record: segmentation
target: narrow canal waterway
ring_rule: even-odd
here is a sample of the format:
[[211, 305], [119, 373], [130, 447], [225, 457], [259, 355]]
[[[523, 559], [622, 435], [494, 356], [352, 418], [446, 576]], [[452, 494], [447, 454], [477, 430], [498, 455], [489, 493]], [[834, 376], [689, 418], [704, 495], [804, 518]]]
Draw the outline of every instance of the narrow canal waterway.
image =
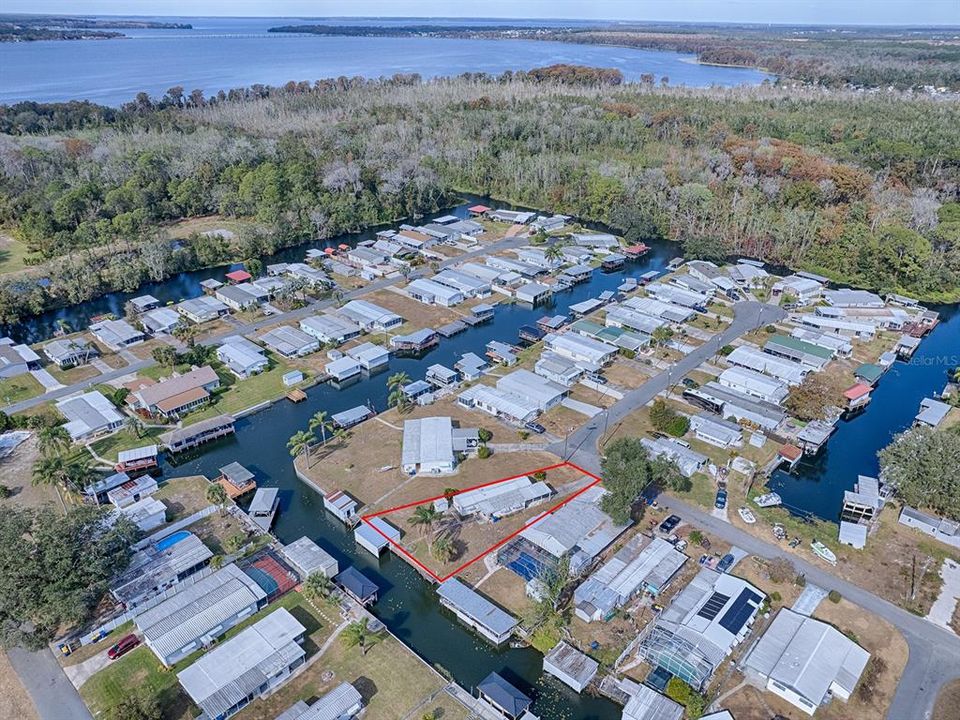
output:
[[932, 307], [940, 314], [940, 323], [921, 343], [914, 356], [908, 361], [897, 361], [882, 377], [873, 393], [872, 401], [864, 412], [849, 420], [841, 420], [835, 433], [827, 445], [816, 457], [802, 460], [793, 473], [778, 471], [772, 475], [769, 486], [781, 496], [787, 508], [798, 514], [809, 514], [838, 523], [844, 491], [852, 488], [859, 474], [877, 477], [879, 470], [878, 451], [890, 443], [894, 435], [912, 426], [920, 401], [942, 390], [947, 382], [949, 370], [960, 365], [960, 307], [952, 305]]
[[[296, 478], [285, 442], [296, 431], [305, 428], [311, 415], [320, 410], [335, 413], [366, 402], [381, 410], [386, 406], [386, 376], [402, 370], [415, 379], [422, 378], [427, 366], [436, 362], [451, 365], [466, 351], [481, 353], [489, 339], [516, 341], [519, 326], [533, 322], [552, 309], [507, 305], [498, 308], [494, 321], [445, 340], [424, 358], [392, 358], [388, 371], [341, 390], [325, 384], [308, 390], [308, 401], [295, 405], [283, 401], [238, 422], [236, 435], [166, 469], [166, 475], [217, 474], [217, 468], [235, 460], [252, 468], [263, 485], [281, 488], [281, 509], [274, 532], [285, 543], [306, 535], [319, 542], [344, 565], [355, 564], [377, 582], [382, 591], [374, 611], [392, 631], [429, 662], [446, 670], [461, 684], [470, 688], [491, 671], [497, 671], [537, 699], [533, 710], [545, 720], [613, 720], [620, 717], [620, 707], [602, 698], [581, 696], [552, 679], [542, 678], [542, 655], [533, 649], [494, 649], [465, 628], [439, 607], [432, 586], [407, 564], [389, 553], [380, 561], [357, 549], [351, 532], [324, 511], [320, 496]], [[793, 509], [835, 520], [843, 490], [852, 487], [858, 473], [876, 473], [875, 453], [893, 434], [910, 425], [920, 399], [942, 389], [948, 368], [960, 364], [960, 314], [955, 307], [942, 307], [942, 323], [922, 344], [913, 362], [896, 364], [883, 378], [865, 415], [841, 425], [825, 452], [792, 475], [778, 473], [771, 482]], [[121, 313], [128, 298], [148, 292], [164, 302], [199, 296], [201, 280], [224, 275], [224, 267], [183, 274], [164, 282], [143, 287], [135, 293], [114, 293], [81, 305], [43, 314], [6, 330], [19, 341], [36, 342], [51, 336], [57, 320], [66, 321], [74, 330], [87, 326], [90, 317], [107, 312]], [[570, 305], [616, 287], [628, 276], [662, 268], [679, 251], [675, 243], [656, 243], [644, 259], [614, 274], [595, 273], [592, 280], [556, 296], [554, 309], [564, 314]], [[307, 248], [356, 242], [373, 236], [373, 231], [285, 250], [264, 262], [300, 261]], [[464, 217], [467, 205], [483, 199], [474, 197], [451, 212]]]

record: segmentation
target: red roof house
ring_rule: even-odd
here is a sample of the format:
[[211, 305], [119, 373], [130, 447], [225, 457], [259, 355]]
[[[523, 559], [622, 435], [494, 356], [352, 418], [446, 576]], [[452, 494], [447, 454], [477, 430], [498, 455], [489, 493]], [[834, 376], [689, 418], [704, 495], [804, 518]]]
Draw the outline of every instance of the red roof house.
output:
[[476, 205], [467, 209], [473, 216], [481, 215], [485, 214], [492, 209], [488, 207], [483, 205]]
[[248, 281], [252, 279], [252, 275], [248, 272], [244, 270], [236, 270], [224, 275], [231, 283], [239, 283]]
[[869, 395], [873, 388], [863, 383], [858, 383], [848, 389], [843, 393], [845, 398], [850, 401], [855, 401], [861, 399], [864, 395]]

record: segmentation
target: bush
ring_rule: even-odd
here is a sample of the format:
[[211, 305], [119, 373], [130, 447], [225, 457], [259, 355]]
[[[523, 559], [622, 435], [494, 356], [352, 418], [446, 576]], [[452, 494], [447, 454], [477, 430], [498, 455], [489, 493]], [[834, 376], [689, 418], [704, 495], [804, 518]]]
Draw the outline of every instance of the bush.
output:
[[857, 699], [867, 702], [871, 701], [875, 695], [879, 679], [885, 672], [887, 668], [886, 662], [879, 655], [872, 655], [862, 675], [856, 690]]
[[777, 332], [777, 328], [774, 325], [770, 324], [765, 327], [765, 332], [769, 334], [773, 334]]
[[729, 355], [733, 352], [734, 348], [732, 345], [725, 345], [719, 349], [719, 353], [724, 357]]
[[806, 579], [804, 574], [798, 574], [795, 578], [794, 582], [796, 586], [800, 587], [802, 588], [806, 586]]
[[682, 680], [676, 677], [672, 677], [668, 682], [665, 691], [667, 696], [685, 707], [685, 717], [691, 720], [695, 720], [702, 715], [706, 706], [706, 698], [695, 690], [688, 684]]
[[839, 603], [842, 598], [842, 594], [835, 590], [830, 590], [828, 594], [828, 598], [830, 602], [835, 603], [833, 604]]
[[771, 582], [778, 584], [786, 581], [795, 575], [795, 570], [791, 562], [787, 558], [778, 557], [769, 562], [767, 570]]
[[669, 422], [664, 429], [667, 433], [675, 437], [683, 437], [689, 429], [689, 419], [685, 416], [679, 415]]
[[777, 591], [771, 592], [769, 597], [772, 602], [778, 603], [782, 601], [782, 595]]
[[478, 429], [478, 438], [480, 442], [486, 444], [492, 439], [493, 435], [489, 429], [482, 427]]
[[477, 454], [478, 458], [483, 459], [487, 459], [494, 453], [487, 445], [483, 445], [478, 448]]

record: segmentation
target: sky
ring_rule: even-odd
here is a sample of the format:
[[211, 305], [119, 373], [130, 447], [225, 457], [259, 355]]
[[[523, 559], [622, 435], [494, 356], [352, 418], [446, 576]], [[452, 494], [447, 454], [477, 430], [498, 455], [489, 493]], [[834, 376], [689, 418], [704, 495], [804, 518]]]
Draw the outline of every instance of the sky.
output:
[[317, 17], [340, 16], [477, 17], [712, 22], [812, 24], [960, 25], [960, 0], [486, 0], [476, 3], [448, 0], [3, 0], [0, 4], [0, 13], [30, 13], [201, 16], [294, 16]]

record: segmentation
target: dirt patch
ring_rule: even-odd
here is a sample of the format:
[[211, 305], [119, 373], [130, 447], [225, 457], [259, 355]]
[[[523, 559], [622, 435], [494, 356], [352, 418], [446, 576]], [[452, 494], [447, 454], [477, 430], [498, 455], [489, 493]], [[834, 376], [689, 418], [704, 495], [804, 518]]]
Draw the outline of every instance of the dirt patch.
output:
[[[491, 600], [517, 617], [523, 616], [534, 602], [525, 593], [525, 580], [505, 567], [501, 567], [487, 577], [476, 589]], [[475, 573], [484, 573], [485, 569], [481, 563], [477, 563]]]
[[0, 501], [0, 506], [7, 505], [22, 507], [37, 508], [48, 505], [60, 512], [63, 507], [56, 490], [52, 485], [32, 485], [32, 467], [40, 457], [35, 436], [32, 436], [16, 448], [12, 454], [0, 462], [0, 474], [3, 478], [2, 483], [12, 491], [10, 497]]
[[[553, 496], [532, 506], [494, 522], [480, 519], [475, 515], [462, 519], [451, 507], [430, 527], [418, 526], [412, 522], [416, 507], [407, 508], [382, 516], [390, 523], [404, 532], [403, 547], [439, 577], [444, 577], [468, 562], [489, 552], [491, 548], [521, 529], [529, 522], [570, 497], [575, 492], [589, 485], [594, 480], [568, 466], [548, 471], [545, 480], [555, 492]], [[432, 551], [432, 546], [440, 537], [452, 541], [454, 553], [448, 560], [438, 559]], [[480, 479], [477, 484], [533, 470], [544, 466], [536, 464], [520, 467], [511, 462], [502, 476], [490, 475], [488, 480]], [[460, 489], [471, 485], [445, 482], [443, 486]], [[522, 458], [527, 454], [514, 453], [502, 456], [508, 458]], [[486, 461], [474, 461], [486, 465]], [[476, 470], [471, 476], [476, 478]], [[479, 560], [474, 565], [482, 565]]]
[[434, 305], [424, 304], [404, 294], [402, 290], [394, 289], [384, 289], [368, 295], [364, 299], [389, 310], [403, 317], [405, 321], [404, 327], [412, 329], [429, 327], [434, 329], [459, 319], [460, 315], [455, 309]]
[[960, 708], [960, 679], [956, 679], [944, 685], [938, 695], [932, 716], [932, 720], [955, 720], [957, 713], [957, 708]]
[[9, 661], [5, 653], [0, 652], [0, 697], [4, 698], [0, 706], [0, 720], [38, 720], [38, 715], [31, 699]]

